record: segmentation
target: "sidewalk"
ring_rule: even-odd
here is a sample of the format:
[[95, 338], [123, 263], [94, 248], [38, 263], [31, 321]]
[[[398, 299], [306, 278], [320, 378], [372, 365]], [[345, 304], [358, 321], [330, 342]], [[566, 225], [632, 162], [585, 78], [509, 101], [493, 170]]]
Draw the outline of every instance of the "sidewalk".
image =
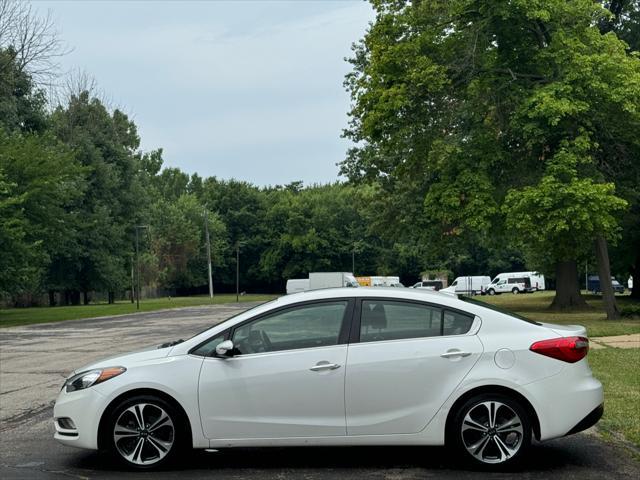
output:
[[609, 347], [620, 348], [640, 348], [640, 333], [633, 334], [614, 336], [598, 337], [590, 338], [591, 348], [596, 349]]

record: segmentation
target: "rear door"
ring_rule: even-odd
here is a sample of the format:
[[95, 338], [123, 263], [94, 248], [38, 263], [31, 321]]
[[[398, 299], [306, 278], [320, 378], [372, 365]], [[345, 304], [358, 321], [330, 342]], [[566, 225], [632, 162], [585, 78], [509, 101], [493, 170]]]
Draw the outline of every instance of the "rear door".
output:
[[347, 435], [407, 434], [419, 432], [424, 428], [477, 361], [483, 350], [482, 345], [475, 333], [479, 327], [480, 319], [471, 315], [420, 302], [400, 301], [384, 299], [362, 299], [357, 303], [351, 341], [348, 352], [345, 392]]

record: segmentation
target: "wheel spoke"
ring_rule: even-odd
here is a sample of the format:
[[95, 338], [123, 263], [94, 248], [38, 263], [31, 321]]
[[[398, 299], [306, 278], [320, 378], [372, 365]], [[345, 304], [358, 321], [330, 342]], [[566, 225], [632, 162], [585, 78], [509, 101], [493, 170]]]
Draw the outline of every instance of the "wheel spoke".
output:
[[139, 435], [139, 431], [131, 429], [117, 424], [114, 433], [114, 438], [116, 442], [122, 438], [126, 438], [135, 437]]
[[134, 415], [138, 428], [142, 429], [144, 428], [144, 424], [140, 410], [140, 405], [135, 405], [133, 406], [128, 408], [127, 411]]
[[164, 425], [169, 420], [169, 416], [165, 413], [167, 412], [162, 411], [160, 416], [158, 420], [156, 420], [153, 424], [148, 427], [149, 432], [152, 432]]
[[486, 402], [485, 405], [488, 411], [488, 419], [490, 429], [495, 427], [496, 419], [496, 415], [497, 411], [496, 402]]
[[474, 430], [486, 433], [489, 429], [485, 426], [477, 422], [471, 418], [469, 414], [467, 414], [463, 422], [463, 426], [462, 430], [463, 432], [467, 430]]
[[467, 447], [471, 454], [477, 458], [483, 461], [483, 454], [486, 447], [489, 442], [490, 437], [486, 436], [474, 444]]
[[154, 447], [158, 452], [161, 457], [164, 456], [171, 446], [171, 443], [163, 442], [151, 437], [148, 437], [148, 443]]
[[516, 432], [522, 434], [522, 425], [520, 419], [515, 415], [513, 418], [499, 426], [495, 429], [499, 433]]
[[513, 449], [507, 446], [501, 438], [497, 435], [492, 438], [500, 451], [501, 456], [499, 461], [505, 461], [516, 453], [518, 449]]
[[134, 449], [133, 450], [129, 455], [125, 455], [125, 458], [133, 463], [140, 463], [140, 458], [142, 450], [144, 444], [144, 440], [143, 438], [139, 438]]

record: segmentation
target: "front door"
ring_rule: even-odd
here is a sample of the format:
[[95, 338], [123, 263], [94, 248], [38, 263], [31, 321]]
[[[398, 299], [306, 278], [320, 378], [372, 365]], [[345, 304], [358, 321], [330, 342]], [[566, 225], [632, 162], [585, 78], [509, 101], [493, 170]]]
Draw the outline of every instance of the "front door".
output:
[[245, 322], [232, 330], [230, 337], [236, 349], [232, 358], [206, 358], [201, 371], [199, 387], [199, 399], [203, 429], [206, 437], [212, 439], [308, 437], [346, 435], [344, 399], [344, 384], [347, 350], [345, 329], [351, 317], [351, 302], [346, 300], [301, 304]]
[[422, 303], [373, 299], [362, 301], [360, 311], [359, 342], [349, 345], [345, 395], [348, 435], [410, 434], [419, 432], [425, 427], [477, 361], [483, 350], [481, 342], [476, 335], [470, 334], [477, 326], [474, 316]]

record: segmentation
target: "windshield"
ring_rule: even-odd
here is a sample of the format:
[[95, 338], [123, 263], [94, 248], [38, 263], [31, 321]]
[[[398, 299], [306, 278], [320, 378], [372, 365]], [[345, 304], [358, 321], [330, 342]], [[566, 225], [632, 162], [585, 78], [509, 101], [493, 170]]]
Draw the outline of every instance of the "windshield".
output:
[[458, 295], [458, 298], [463, 301], [495, 311], [500, 313], [505, 314], [528, 323], [537, 325], [539, 326], [543, 324], [515, 313], [485, 302], [476, 300], [472, 298], [462, 295]]

